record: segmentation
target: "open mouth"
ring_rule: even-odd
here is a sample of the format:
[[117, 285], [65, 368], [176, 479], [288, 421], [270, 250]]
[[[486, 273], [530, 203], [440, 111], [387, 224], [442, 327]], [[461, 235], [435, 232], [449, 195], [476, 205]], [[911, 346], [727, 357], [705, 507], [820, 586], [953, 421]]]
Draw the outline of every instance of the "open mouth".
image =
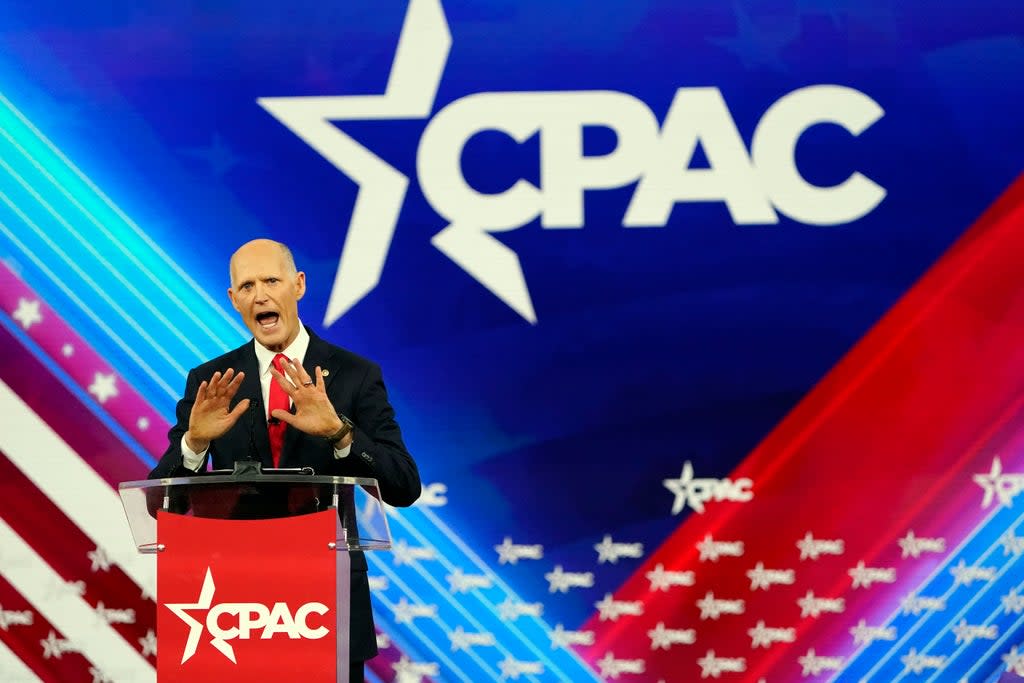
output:
[[275, 327], [279, 321], [279, 314], [275, 312], [262, 312], [257, 314], [255, 318], [258, 325], [265, 331], [269, 331], [275, 328]]

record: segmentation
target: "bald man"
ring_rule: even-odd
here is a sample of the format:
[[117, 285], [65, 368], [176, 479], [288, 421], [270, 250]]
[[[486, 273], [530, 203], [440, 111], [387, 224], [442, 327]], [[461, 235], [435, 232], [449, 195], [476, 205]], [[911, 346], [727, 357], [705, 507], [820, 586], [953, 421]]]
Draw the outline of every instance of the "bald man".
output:
[[[229, 298], [255, 339], [189, 372], [184, 396], [176, 406], [177, 424], [169, 431], [169, 446], [149, 478], [192, 476], [211, 464], [214, 469], [232, 469], [234, 461], [248, 459], [253, 448], [265, 468], [273, 467], [276, 450], [279, 467], [312, 467], [317, 474], [377, 478], [384, 501], [395, 506], [409, 506], [420, 496], [421, 486], [417, 467], [404, 444], [377, 364], [323, 340], [301, 324], [297, 306], [306, 289], [305, 274], [297, 270], [290, 249], [276, 241], [259, 239], [243, 244], [231, 257]], [[350, 681], [364, 681], [364, 662], [378, 652], [371, 611], [366, 561], [361, 551], [352, 553]], [[273, 382], [285, 391], [292, 409], [268, 412]], [[287, 425], [275, 437], [267, 422]], [[272, 362], [279, 353], [284, 355], [280, 372]], [[241, 417], [258, 415], [258, 423]]]

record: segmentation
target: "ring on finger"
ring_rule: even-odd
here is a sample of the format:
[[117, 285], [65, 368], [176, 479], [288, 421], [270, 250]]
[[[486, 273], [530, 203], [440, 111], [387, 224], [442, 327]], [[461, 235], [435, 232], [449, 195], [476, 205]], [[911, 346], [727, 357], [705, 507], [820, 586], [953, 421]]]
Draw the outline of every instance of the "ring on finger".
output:
[[306, 381], [301, 384], [304, 386], [310, 386], [314, 385], [314, 381], [310, 380], [311, 381]]

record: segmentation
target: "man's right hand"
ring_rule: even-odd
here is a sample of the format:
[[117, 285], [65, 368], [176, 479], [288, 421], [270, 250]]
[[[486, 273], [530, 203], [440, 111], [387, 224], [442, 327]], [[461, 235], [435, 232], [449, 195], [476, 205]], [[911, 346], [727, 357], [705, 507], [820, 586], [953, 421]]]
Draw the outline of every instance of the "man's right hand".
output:
[[233, 410], [229, 410], [230, 403], [237, 392], [244, 377], [244, 372], [235, 373], [230, 367], [225, 373], [216, 372], [209, 381], [205, 381], [200, 384], [190, 415], [188, 430], [185, 435], [186, 445], [196, 453], [203, 453], [209, 448], [210, 442], [226, 433], [249, 407], [250, 399], [242, 399]]

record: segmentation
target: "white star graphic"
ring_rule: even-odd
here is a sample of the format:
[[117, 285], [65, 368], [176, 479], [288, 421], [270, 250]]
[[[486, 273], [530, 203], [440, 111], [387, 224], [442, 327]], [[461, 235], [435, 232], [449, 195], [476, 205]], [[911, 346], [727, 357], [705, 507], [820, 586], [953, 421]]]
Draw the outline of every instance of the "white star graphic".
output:
[[[328, 327], [377, 286], [409, 184], [407, 177], [339, 128], [331, 121], [424, 119], [430, 114], [452, 43], [451, 34], [439, 0], [413, 0], [409, 6], [384, 94], [336, 96], [266, 97], [257, 100], [262, 107], [359, 186], [337, 272], [325, 314], [324, 325]], [[442, 232], [431, 241], [460, 266], [465, 247], [481, 246], [473, 241], [454, 239], [455, 245], [447, 244]], [[519, 261], [509, 249], [486, 234], [470, 236], [484, 239], [483, 249], [506, 251]], [[504, 273], [490, 273], [482, 280], [485, 284], [500, 279]], [[523, 282], [523, 292], [530, 301]]]
[[703, 513], [704, 509], [703, 503], [698, 499], [691, 497], [691, 490], [695, 481], [693, 475], [693, 468], [690, 462], [686, 461], [683, 466], [680, 477], [673, 479], [663, 479], [663, 485], [671, 491], [675, 496], [671, 510], [671, 515], [676, 515], [680, 513], [689, 499], [691, 507], [698, 513]]
[[606, 593], [602, 600], [593, 605], [599, 609], [599, 619], [602, 621], [610, 620], [615, 621], [618, 619], [619, 615], [617, 607], [611, 593]]
[[55, 631], [51, 630], [46, 639], [39, 641], [43, 648], [43, 655], [44, 659], [54, 658], [55, 659], [61, 659], [64, 652], [71, 650], [67, 647], [69, 641], [57, 637]]
[[1019, 676], [1024, 676], [1024, 653], [1018, 652], [1018, 646], [1014, 645], [1008, 653], [1002, 656], [1002, 660], [1006, 665], [1008, 670], [1011, 670]]
[[989, 474], [973, 474], [973, 479], [984, 491], [982, 508], [986, 508], [991, 504], [994, 496], [1003, 507], [1012, 507], [1014, 497], [1019, 494], [1024, 483], [1024, 476], [1017, 474], [1004, 474], [1000, 458], [995, 455]]
[[157, 656], [157, 640], [153, 629], [149, 629], [144, 637], [138, 638], [141, 649], [142, 656]]
[[701, 668], [701, 677], [704, 678], [711, 676], [718, 678], [720, 674], [718, 668], [717, 658], [714, 650], [708, 650], [704, 656], [696, 661]]
[[646, 573], [645, 577], [649, 580], [650, 584], [649, 591], [667, 591], [670, 586], [669, 578], [661, 562], [653, 570]]
[[88, 392], [94, 396], [101, 404], [105, 404], [110, 398], [116, 397], [119, 393], [116, 383], [116, 378], [113, 373], [107, 374], [96, 372], [92, 383], [88, 388]]
[[611, 536], [606, 534], [601, 542], [593, 546], [598, 555], [598, 564], [609, 562], [616, 564], [618, 560], [618, 555], [614, 549], [614, 544]]
[[113, 683], [113, 679], [105, 674], [99, 669], [95, 667], [89, 667], [89, 674], [93, 676], [92, 683]]
[[150, 423], [149, 418], [142, 416], [137, 419], [136, 425], [139, 430], [144, 431], [148, 430]]
[[518, 560], [518, 556], [514, 553], [514, 545], [511, 538], [506, 536], [501, 544], [493, 547], [499, 556], [499, 564], [516, 564]]
[[916, 546], [917, 539], [913, 530], [909, 530], [906, 536], [899, 539], [898, 543], [901, 549], [901, 557], [905, 558], [913, 556], [915, 558], [920, 554]]
[[91, 571], [94, 572], [100, 571], [109, 572], [111, 565], [111, 561], [109, 557], [101, 547], [97, 546], [96, 549], [88, 552], [87, 556], [91, 562]]
[[648, 630], [647, 634], [651, 642], [651, 650], [662, 649], [668, 650], [672, 644], [670, 636], [663, 622], [659, 622], [654, 629]]
[[28, 330], [35, 324], [42, 322], [42, 316], [40, 312], [40, 301], [37, 299], [30, 300], [23, 298], [19, 298], [17, 308], [12, 314], [12, 318], [20, 323], [24, 330]]
[[544, 577], [549, 583], [549, 592], [554, 592], [559, 591], [563, 593], [568, 593], [568, 585], [565, 581], [565, 573], [561, 565], [557, 565], [551, 572], [545, 573]]
[[[165, 606], [186, 623], [190, 629], [180, 663], [183, 664], [195, 654], [204, 628], [204, 624], [187, 613], [192, 610], [208, 610], [212, 603], [215, 587], [210, 568], [208, 566], [198, 600], [194, 603], [165, 603]], [[233, 648], [222, 640], [214, 639], [211, 643], [231, 661], [237, 663], [234, 656]]]
[[403, 653], [399, 661], [392, 664], [396, 676], [395, 683], [421, 683], [422, 677], [418, 671], [419, 667]]
[[70, 358], [74, 353], [75, 350], [73, 345], [69, 343], [66, 343], [62, 346], [61, 351], [62, 355], [66, 358]]

